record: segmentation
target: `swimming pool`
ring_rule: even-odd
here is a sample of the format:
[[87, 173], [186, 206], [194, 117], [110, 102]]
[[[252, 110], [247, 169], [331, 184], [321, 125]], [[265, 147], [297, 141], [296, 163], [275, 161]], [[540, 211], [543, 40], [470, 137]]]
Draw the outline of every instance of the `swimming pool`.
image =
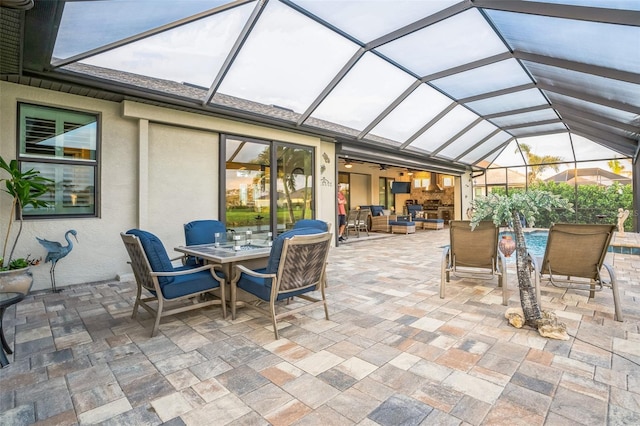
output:
[[[536, 257], [542, 258], [545, 252], [548, 236], [548, 231], [544, 230], [524, 232], [527, 249]], [[610, 245], [608, 249], [609, 252], [624, 254], [640, 255], [640, 247], [633, 247]], [[515, 239], [514, 233], [510, 231], [504, 231], [500, 233], [500, 238], [504, 235], [509, 235]], [[506, 258], [508, 263], [515, 263], [516, 254], [514, 253], [510, 257]]]
[[[528, 249], [535, 257], [543, 257], [546, 247], [548, 235], [548, 231], [530, 231], [524, 233], [525, 237], [525, 241]], [[500, 233], [500, 238], [503, 236], [508, 235], [512, 237], [515, 241], [515, 234], [509, 231], [505, 231]], [[516, 256], [515, 251], [510, 257], [506, 258], [508, 263], [515, 262]]]

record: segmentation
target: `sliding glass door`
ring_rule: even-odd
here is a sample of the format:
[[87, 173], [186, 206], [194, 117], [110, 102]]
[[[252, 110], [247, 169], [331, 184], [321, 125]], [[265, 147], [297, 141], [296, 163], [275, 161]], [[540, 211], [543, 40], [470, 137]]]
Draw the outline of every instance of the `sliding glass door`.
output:
[[[249, 231], [256, 234], [279, 233], [291, 228], [296, 221], [305, 218], [314, 218], [314, 204], [313, 148], [289, 145], [271, 141], [265, 141], [241, 137], [223, 135], [221, 142], [221, 182], [221, 208], [220, 217], [227, 227], [238, 233]], [[270, 166], [276, 164], [275, 169]]]

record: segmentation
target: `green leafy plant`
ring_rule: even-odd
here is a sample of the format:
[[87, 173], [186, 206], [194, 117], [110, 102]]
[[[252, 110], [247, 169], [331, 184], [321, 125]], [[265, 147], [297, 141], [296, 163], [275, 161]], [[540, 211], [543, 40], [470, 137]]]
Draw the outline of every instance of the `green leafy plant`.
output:
[[537, 328], [538, 321], [542, 319], [541, 311], [536, 296], [535, 289], [531, 281], [531, 276], [526, 259], [527, 255], [527, 249], [521, 219], [524, 219], [529, 226], [535, 226], [536, 218], [542, 211], [551, 211], [555, 209], [562, 209], [573, 212], [573, 206], [565, 199], [545, 191], [528, 191], [526, 192], [515, 192], [509, 196], [494, 194], [477, 198], [473, 202], [473, 211], [471, 221], [472, 228], [476, 227], [481, 220], [491, 220], [498, 226], [508, 226], [513, 229], [516, 241], [516, 265], [520, 298], [525, 320], [525, 324]]
[[[23, 258], [13, 259], [13, 255], [22, 231], [23, 223], [23, 208], [29, 206], [36, 208], [45, 207], [49, 206], [47, 202], [39, 199], [42, 195], [49, 191], [49, 187], [54, 181], [41, 175], [39, 171], [32, 169], [23, 172], [17, 160], [12, 160], [8, 163], [0, 156], [0, 169], [4, 170], [9, 176], [0, 178], [0, 181], [3, 185], [2, 191], [8, 194], [12, 197], [12, 205], [9, 213], [8, 228], [5, 236], [2, 255], [1, 259], [0, 270], [19, 269], [34, 264], [29, 258]], [[6, 257], [7, 249], [11, 235], [12, 228], [16, 215], [19, 222], [19, 228], [13, 240], [8, 258]]]

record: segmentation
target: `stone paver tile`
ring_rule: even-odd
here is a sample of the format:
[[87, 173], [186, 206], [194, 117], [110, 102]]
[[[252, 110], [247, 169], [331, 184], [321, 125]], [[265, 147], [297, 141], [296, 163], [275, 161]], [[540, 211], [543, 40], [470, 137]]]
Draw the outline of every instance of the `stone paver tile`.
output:
[[201, 407], [190, 411], [182, 415], [181, 417], [185, 424], [189, 426], [195, 426], [206, 425], [215, 423], [223, 425], [238, 419], [252, 410], [247, 405], [234, 394], [230, 393], [208, 403]]
[[368, 418], [382, 425], [419, 424], [429, 415], [433, 408], [423, 403], [405, 395], [394, 395], [385, 401], [369, 414]]
[[314, 426], [318, 425], [329, 426], [341, 426], [350, 424], [350, 421], [346, 418], [327, 406], [323, 405], [317, 409], [301, 418], [301, 419], [293, 423], [294, 426]]
[[526, 360], [532, 362], [548, 366], [553, 362], [554, 354], [537, 349], [532, 348], [526, 356]]
[[337, 368], [331, 369], [324, 372], [315, 377], [320, 379], [331, 386], [342, 391], [346, 390], [358, 382], [355, 378], [339, 370], [338, 369], [339, 365]]
[[130, 402], [132, 406], [136, 407], [140, 405], [145, 404], [162, 396], [175, 392], [175, 390], [171, 384], [159, 373], [155, 373], [140, 377], [126, 384], [121, 384], [122, 389]]
[[192, 386], [192, 388], [205, 402], [210, 402], [225, 395], [229, 393], [230, 391], [214, 378], [206, 380]]
[[166, 379], [173, 385], [176, 390], [180, 390], [194, 385], [200, 383], [200, 379], [193, 374], [189, 369], [185, 369], [166, 375]]
[[417, 356], [411, 354], [405, 353], [401, 353], [393, 359], [389, 361], [389, 365], [390, 364], [394, 366], [403, 370], [408, 370], [419, 361], [422, 359]]
[[491, 404], [496, 401], [502, 392], [503, 388], [490, 382], [472, 376], [458, 371], [455, 371], [443, 381], [443, 385], [447, 386], [455, 390], [466, 394], [481, 401]]
[[511, 383], [506, 386], [500, 399], [502, 399], [519, 406], [534, 413], [544, 413], [548, 411], [552, 400], [551, 395], [546, 395]]
[[486, 416], [492, 405], [488, 403], [478, 400], [467, 395], [464, 395], [455, 407], [450, 412], [451, 415], [461, 419], [465, 422], [470, 424], [479, 425]]
[[374, 345], [363, 350], [358, 354], [358, 358], [362, 359], [370, 363], [375, 365], [380, 366], [388, 362], [392, 359], [399, 355], [402, 352], [396, 348], [395, 348], [379, 343], [374, 344]]
[[215, 358], [192, 366], [188, 369], [200, 380], [206, 380], [228, 371], [234, 368], [219, 358]]
[[511, 377], [476, 365], [469, 372], [470, 375], [486, 380], [499, 386], [505, 386], [511, 379]]
[[445, 324], [445, 322], [428, 316], [425, 316], [408, 325], [423, 330], [432, 332], [438, 330], [441, 326]]
[[449, 413], [458, 403], [464, 395], [462, 393], [434, 383], [426, 383], [410, 395], [416, 399], [423, 402], [428, 405], [443, 412]]
[[612, 387], [610, 391], [610, 403], [627, 409], [636, 412], [640, 412], [640, 394], [613, 387]]
[[[271, 424], [260, 415], [254, 411], [251, 411], [246, 414], [234, 420], [228, 424], [231, 426], [248, 426], [246, 425], [255, 426], [271, 426]], [[271, 338], [273, 338], [273, 334], [274, 333], [270, 332]], [[183, 422], [180, 426], [184, 425]], [[171, 424], [166, 426], [172, 426]]]
[[[500, 398], [491, 408], [484, 419], [483, 424], [488, 425], [511, 425], [534, 426], [541, 426], [545, 424], [545, 413], [533, 413], [525, 408], [506, 399]], [[549, 422], [550, 425], [569, 425], [573, 423], [567, 419], [561, 422]]]
[[461, 420], [456, 417], [444, 412], [437, 409], [434, 409], [420, 424], [420, 426], [429, 426], [433, 425], [442, 426], [461, 426]]
[[192, 351], [187, 353], [175, 355], [155, 362], [155, 366], [161, 374], [166, 375], [207, 361], [207, 358], [197, 351]]
[[28, 328], [22, 328], [16, 333], [15, 338], [15, 344], [21, 344], [49, 337], [52, 337], [52, 332], [51, 328], [48, 324], [44, 324], [40, 327]]
[[275, 426], [279, 426], [290, 425], [313, 411], [310, 408], [298, 400], [293, 399], [287, 403], [268, 414], [265, 418], [269, 423]]
[[[101, 422], [100, 426], [111, 426], [134, 425], [153, 425], [162, 423], [160, 419], [154, 411], [145, 406], [141, 406], [114, 416], [107, 420]], [[163, 426], [170, 426], [171, 422], [165, 422]], [[183, 424], [181, 420], [179, 424]], [[64, 422], [59, 424], [65, 424]]]
[[412, 373], [430, 380], [436, 382], [441, 382], [453, 372], [453, 369], [430, 361], [420, 360], [408, 370]]
[[340, 341], [326, 348], [327, 351], [345, 359], [349, 358], [358, 354], [363, 348], [348, 341]]
[[596, 367], [595, 375], [594, 379], [598, 382], [604, 383], [616, 388], [625, 389], [627, 386], [627, 376], [624, 372], [612, 370], [608, 368]]
[[287, 362], [283, 362], [274, 366], [266, 368], [260, 371], [262, 375], [277, 385], [281, 386], [305, 373], [302, 370]]
[[387, 364], [369, 375], [373, 379], [390, 387], [401, 393], [409, 394], [419, 387], [423, 383], [424, 379], [420, 376], [411, 372], [399, 369], [389, 364]]
[[[305, 374], [285, 384], [283, 388], [292, 395], [303, 403], [312, 408], [317, 408], [333, 397], [340, 393], [339, 390], [333, 387], [312, 375]], [[313, 392], [309, 391], [313, 388]]]
[[361, 359], [357, 357], [352, 357], [347, 359], [336, 367], [336, 369], [349, 375], [357, 380], [361, 380], [379, 367]]
[[458, 370], [465, 372], [469, 371], [478, 361], [482, 357], [478, 354], [470, 353], [459, 349], [451, 348], [436, 359], [436, 363]]
[[607, 403], [601, 400], [561, 387], [559, 387], [551, 403], [550, 411], [578, 423], [588, 425], [601, 425], [606, 423], [607, 409]]
[[61, 350], [48, 353], [38, 354], [31, 357], [31, 369], [36, 369], [40, 367], [50, 366], [54, 366], [59, 364], [73, 360], [73, 353], [70, 348], [66, 348]]
[[85, 412], [78, 415], [79, 424], [85, 424], [90, 425], [97, 424], [117, 415], [133, 409], [126, 398], [122, 398]]
[[78, 425], [78, 419], [75, 410], [70, 409], [57, 414], [54, 414], [44, 419], [39, 419], [35, 424], [38, 426], [49, 426], [72, 425]]
[[36, 416], [33, 404], [24, 404], [10, 409], [5, 409], [0, 411], [0, 424], [5, 425], [27, 425], [35, 423]]
[[622, 339], [620, 338], [614, 337], [613, 342], [613, 346], [612, 351], [615, 353], [622, 353], [635, 356], [636, 357], [640, 357], [640, 345], [637, 340], [635, 341]]
[[365, 377], [364, 379], [360, 381], [353, 385], [353, 389], [357, 389], [375, 399], [380, 402], [383, 401], [395, 393], [394, 389], [376, 380], [374, 380], [369, 377]]
[[556, 356], [553, 361], [552, 366], [558, 369], [577, 375], [581, 375], [587, 378], [593, 378], [595, 373], [595, 366], [581, 361], [576, 360], [561, 356]]
[[354, 388], [352, 388], [336, 396], [325, 404], [330, 407], [338, 413], [347, 418], [353, 422], [358, 422], [363, 419], [380, 404], [380, 401], [372, 398], [368, 395]]
[[640, 424], [640, 412], [636, 411], [632, 411], [628, 409], [614, 405], [610, 405], [610, 407], [607, 420], [607, 424], [612, 425], [636, 425]]
[[49, 378], [61, 377], [74, 372], [87, 369], [92, 366], [87, 356], [81, 356], [83, 357], [72, 359], [59, 363], [47, 365], [46, 368]]
[[263, 376], [254, 370], [246, 366], [241, 366], [228, 371], [217, 376], [216, 379], [224, 386], [232, 392], [238, 395], [244, 395], [270, 382]]
[[[27, 404], [35, 404], [37, 419], [44, 419], [64, 412], [73, 408], [73, 404], [69, 392], [66, 381], [62, 378], [54, 378], [56, 379], [35, 383], [15, 390], [15, 402], [16, 406]], [[0, 385], [3, 389], [5, 385], [3, 381]]]
[[276, 411], [293, 399], [291, 395], [272, 383], [270, 383], [249, 393], [241, 397], [242, 400], [254, 410], [263, 416], [264, 416], [271, 412]]
[[73, 393], [78, 393], [95, 387], [99, 385], [107, 385], [105, 384], [116, 382], [116, 378], [107, 364], [103, 364], [70, 373], [66, 376], [70, 391]]
[[599, 399], [605, 402], [609, 400], [609, 386], [581, 376], [565, 373], [562, 377], [559, 386], [583, 394]]
[[344, 359], [327, 351], [323, 350], [311, 355], [295, 363], [295, 366], [305, 371], [310, 374], [315, 376], [343, 362]]
[[192, 406], [182, 393], [179, 392], [175, 392], [151, 401], [151, 405], [157, 414], [163, 422], [167, 421], [175, 417], [177, 417], [189, 411], [193, 408]]
[[74, 407], [77, 413], [82, 413], [122, 398], [125, 396], [117, 382], [113, 382], [102, 385], [80, 392], [72, 394], [72, 399]]
[[82, 332], [54, 338], [55, 345], [58, 350], [66, 348], [70, 348], [78, 346], [85, 343], [89, 343], [93, 342], [93, 339], [89, 333], [85, 331]]
[[158, 372], [155, 366], [142, 354], [138, 354], [131, 357], [116, 360], [109, 363], [111, 370], [117, 379], [119, 383], [123, 386], [127, 385], [132, 382], [141, 378]]

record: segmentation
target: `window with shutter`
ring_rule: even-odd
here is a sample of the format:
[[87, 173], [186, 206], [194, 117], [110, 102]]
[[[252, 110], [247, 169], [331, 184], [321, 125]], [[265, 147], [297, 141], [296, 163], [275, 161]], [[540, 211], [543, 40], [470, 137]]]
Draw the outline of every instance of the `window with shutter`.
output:
[[50, 192], [40, 197], [50, 205], [46, 208], [25, 207], [23, 214], [25, 218], [48, 216], [60, 217], [75, 216], [98, 216], [96, 200], [97, 177], [98, 115], [64, 109], [19, 103], [19, 158], [22, 170], [37, 169], [46, 177], [53, 181]]

